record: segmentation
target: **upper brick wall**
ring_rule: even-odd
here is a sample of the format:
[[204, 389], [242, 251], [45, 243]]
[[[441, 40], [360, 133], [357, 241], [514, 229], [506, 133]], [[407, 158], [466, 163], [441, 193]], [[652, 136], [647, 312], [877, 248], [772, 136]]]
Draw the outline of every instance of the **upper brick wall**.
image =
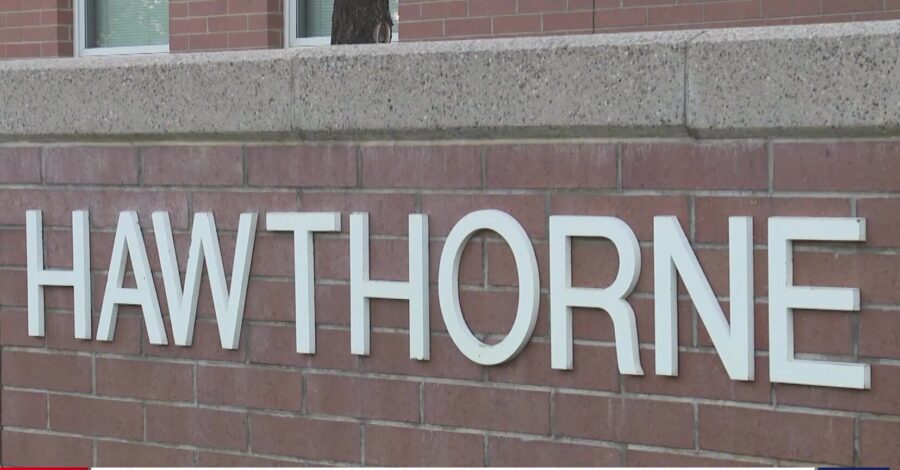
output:
[[170, 0], [170, 50], [174, 52], [188, 52], [222, 50], [237, 50], [281, 47], [283, 43], [283, 1], [279, 0]]
[[451, 39], [615, 32], [774, 25], [862, 21], [900, 18], [900, 0], [400, 0], [400, 40]]
[[[401, 41], [599, 33], [635, 31], [861, 21], [900, 18], [900, 0], [528, 0], [400, 0], [400, 37]], [[284, 0], [170, 0], [170, 48], [172, 52], [185, 52], [279, 48], [284, 45]], [[69, 57], [73, 54], [72, 0], [0, 0], [0, 58]]]
[[73, 52], [72, 31], [72, 0], [0, 0], [0, 58], [55, 57], [71, 57]]

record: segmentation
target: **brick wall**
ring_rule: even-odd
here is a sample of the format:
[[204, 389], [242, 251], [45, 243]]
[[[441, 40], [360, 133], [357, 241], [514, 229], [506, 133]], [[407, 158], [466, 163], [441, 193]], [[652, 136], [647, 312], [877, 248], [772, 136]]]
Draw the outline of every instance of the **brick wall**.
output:
[[187, 52], [221, 50], [234, 50], [282, 47], [283, 13], [281, 0], [170, 0], [170, 50], [177, 52]]
[[773, 25], [878, 20], [900, 18], [900, 2], [889, 0], [587, 0], [400, 0], [400, 40], [451, 39], [591, 33]]
[[73, 51], [72, 32], [72, 0], [0, 0], [0, 58], [49, 57], [62, 57], [71, 56]]
[[[895, 0], [687, 0], [400, 0], [400, 39], [405, 41], [429, 39], [454, 39], [681, 29], [881, 20], [900, 18], [900, 3]], [[283, 46], [283, 0], [170, 0], [170, 49], [176, 52], [278, 48]], [[72, 0], [0, 0], [0, 58], [47, 57], [66, 57], [72, 55]]]
[[[741, 140], [706, 142], [654, 139], [614, 141], [352, 143], [312, 144], [102, 144], [7, 145], [0, 147], [0, 340], [2, 347], [2, 463], [8, 465], [262, 465], [284, 463], [407, 465], [686, 465], [773, 464], [900, 465], [894, 438], [900, 430], [900, 340], [900, 242], [896, 215], [900, 207], [900, 140]], [[149, 218], [156, 209], [170, 212], [181, 266], [185, 266], [192, 213], [213, 210], [220, 228], [226, 269], [230, 270], [238, 214], [243, 211], [342, 211], [344, 233], [316, 236], [317, 356], [294, 354], [292, 235], [258, 230], [240, 350], [220, 349], [208, 286], [204, 280], [193, 347], [149, 345], [138, 309], [122, 307], [114, 343], [73, 340], [71, 289], [47, 288], [47, 338], [30, 338], [26, 334], [25, 209], [43, 209], [47, 265], [60, 268], [71, 264], [71, 210], [90, 209], [94, 305], [99, 310], [118, 211], [138, 210], [153, 269], [160, 270]], [[464, 358], [449, 338], [437, 307], [436, 272], [442, 242], [455, 222], [467, 212], [486, 208], [503, 209], [518, 219], [534, 242], [543, 285], [540, 315], [532, 341], [511, 363], [482, 368]], [[652, 216], [676, 214], [685, 228], [717, 295], [728, 295], [727, 216], [753, 215], [756, 241], [756, 382], [730, 381], [686, 295], [680, 305], [681, 374], [677, 379], [655, 376], [653, 359]], [[574, 317], [575, 359], [573, 372], [550, 369], [547, 300], [547, 222], [550, 214], [610, 214], [626, 220], [642, 243], [644, 268], [631, 301], [636, 311], [645, 377], [618, 375], [610, 320], [603, 311], [577, 310]], [[797, 351], [815, 358], [872, 363], [872, 390], [854, 391], [773, 384], [768, 381], [765, 225], [771, 215], [862, 216], [868, 221], [868, 242], [855, 244], [797, 245], [794, 276], [798, 284], [860, 287], [862, 313], [797, 312]], [[347, 215], [352, 211], [370, 212], [372, 279], [406, 279], [407, 213], [422, 212], [430, 215], [432, 304], [432, 360], [421, 363], [408, 359], [407, 305], [399, 301], [372, 301], [371, 356], [350, 355]], [[496, 238], [481, 234], [468, 244], [460, 271], [463, 308], [472, 329], [487, 338], [497, 338], [511, 326], [516, 279], [510, 251]], [[574, 284], [607, 286], [616, 271], [616, 254], [607, 242], [577, 240], [574, 244]], [[166, 310], [160, 277], [155, 282]]]

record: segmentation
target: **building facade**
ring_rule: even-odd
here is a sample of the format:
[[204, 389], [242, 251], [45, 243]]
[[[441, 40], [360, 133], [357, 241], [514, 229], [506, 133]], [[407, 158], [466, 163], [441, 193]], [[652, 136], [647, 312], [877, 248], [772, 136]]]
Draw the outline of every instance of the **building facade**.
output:
[[[80, 52], [102, 44], [92, 42], [97, 35], [111, 35], [106, 41], [145, 45], [166, 46], [139, 52], [188, 52], [277, 48], [327, 44], [331, 6], [330, 0], [235, 0], [136, 0], [123, 3], [120, 21], [116, 21], [116, 11], [106, 12], [101, 1], [93, 12], [93, 0], [4, 0], [0, 5], [0, 59], [50, 57], [70, 57], [79, 52], [78, 43], [84, 42]], [[528, 36], [762, 26], [900, 19], [900, 3], [896, 0], [711, 0], [695, 1], [673, 0], [391, 0], [397, 26], [395, 39], [402, 41], [512, 37]], [[151, 38], [124, 37], [120, 31], [146, 31], [154, 28], [158, 30]], [[132, 16], [126, 11], [136, 9], [151, 13]], [[110, 20], [105, 27], [94, 20], [99, 16]], [[77, 38], [80, 30], [87, 33], [86, 40]]]
[[[307, 48], [327, 42], [328, 3], [238, 0], [98, 2], [0, 0], [0, 56], [19, 59], [0, 61], [0, 464], [7, 466], [394, 465], [702, 466], [707, 465], [900, 466], [900, 289], [900, 25], [897, 0], [651, 1], [647, 0], [398, 1], [399, 44]], [[542, 36], [546, 34], [708, 27], [703, 30]], [[489, 41], [416, 41], [518, 35], [537, 36]]]

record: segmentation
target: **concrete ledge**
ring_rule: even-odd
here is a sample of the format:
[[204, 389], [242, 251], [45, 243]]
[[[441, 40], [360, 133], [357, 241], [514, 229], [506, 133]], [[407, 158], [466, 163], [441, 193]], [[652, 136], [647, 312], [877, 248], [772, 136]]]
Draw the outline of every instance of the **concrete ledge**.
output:
[[642, 136], [756, 137], [772, 135], [811, 136], [833, 135], [852, 136], [900, 135], [900, 21], [830, 25], [426, 43], [177, 55], [0, 61], [0, 141], [22, 140], [164, 138], [350, 138]]
[[698, 137], [760, 136], [779, 135], [805, 136], [860, 135], [897, 135], [900, 130], [900, 21], [788, 27], [711, 30], [694, 39], [688, 47], [687, 126]]

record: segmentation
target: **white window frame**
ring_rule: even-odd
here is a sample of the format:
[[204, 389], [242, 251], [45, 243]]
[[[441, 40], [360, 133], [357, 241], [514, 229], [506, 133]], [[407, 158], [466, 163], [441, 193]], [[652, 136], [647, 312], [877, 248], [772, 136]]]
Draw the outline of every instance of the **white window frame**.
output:
[[[302, 38], [297, 38], [297, 11], [299, 0], [285, 0], [284, 28], [285, 34], [284, 48], [297, 47], [301, 47], [322, 46], [331, 44], [331, 36], [322, 36]], [[392, 33], [391, 44], [395, 43], [399, 41], [399, 24], [395, 24], [392, 29]]]
[[96, 47], [90, 48], [86, 47], [86, 27], [83, 22], [86, 18], [85, 2], [90, 0], [74, 0], [73, 23], [73, 34], [75, 41], [75, 45], [74, 52], [76, 57], [98, 56], [121, 55], [146, 54], [157, 54], [170, 52], [170, 47], [168, 43], [164, 45], [131, 46], [119, 47]]

